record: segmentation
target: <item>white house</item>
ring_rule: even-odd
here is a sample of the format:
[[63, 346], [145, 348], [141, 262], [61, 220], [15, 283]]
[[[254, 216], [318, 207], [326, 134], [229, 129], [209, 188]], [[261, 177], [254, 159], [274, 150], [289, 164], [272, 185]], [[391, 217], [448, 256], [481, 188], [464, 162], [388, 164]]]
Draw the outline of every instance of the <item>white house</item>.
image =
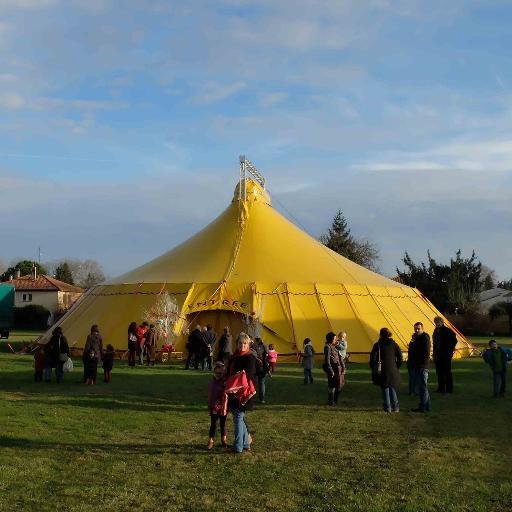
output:
[[33, 304], [43, 306], [49, 310], [52, 314], [66, 310], [84, 293], [83, 289], [58, 280], [46, 275], [29, 275], [15, 278], [7, 282], [15, 287], [15, 307], [21, 307]]

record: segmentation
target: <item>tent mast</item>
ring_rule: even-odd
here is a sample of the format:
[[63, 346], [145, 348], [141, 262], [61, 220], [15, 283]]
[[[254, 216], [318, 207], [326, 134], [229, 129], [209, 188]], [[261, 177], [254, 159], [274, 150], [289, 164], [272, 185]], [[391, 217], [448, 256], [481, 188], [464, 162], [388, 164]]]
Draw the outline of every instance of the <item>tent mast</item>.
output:
[[263, 189], [265, 189], [265, 179], [261, 172], [243, 155], [239, 156], [240, 164], [239, 192], [239, 201], [246, 201], [246, 180], [248, 177], [253, 179], [262, 186]]

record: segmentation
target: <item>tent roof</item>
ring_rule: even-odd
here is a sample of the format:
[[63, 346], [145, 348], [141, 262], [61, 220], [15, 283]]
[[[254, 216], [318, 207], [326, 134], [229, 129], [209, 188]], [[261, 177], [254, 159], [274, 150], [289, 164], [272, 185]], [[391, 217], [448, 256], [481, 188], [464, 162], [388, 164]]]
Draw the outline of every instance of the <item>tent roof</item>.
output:
[[148, 263], [113, 280], [108, 284], [135, 283], [186, 283], [196, 282], [207, 283], [232, 282], [246, 283], [250, 282], [327, 283], [342, 283], [348, 285], [364, 285], [400, 288], [404, 286], [360, 266], [332, 251], [290, 222], [273, 208], [268, 193], [254, 180], [246, 180], [247, 201], [239, 201], [237, 188], [232, 202], [218, 217], [202, 230], [180, 245]]

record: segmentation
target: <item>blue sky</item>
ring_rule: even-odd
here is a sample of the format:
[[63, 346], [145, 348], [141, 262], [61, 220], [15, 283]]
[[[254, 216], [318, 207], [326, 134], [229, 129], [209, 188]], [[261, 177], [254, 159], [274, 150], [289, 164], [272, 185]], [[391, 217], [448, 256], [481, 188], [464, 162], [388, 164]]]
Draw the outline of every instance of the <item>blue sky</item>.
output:
[[214, 1], [0, 0], [0, 258], [5, 264], [18, 257], [35, 258], [41, 245], [44, 261], [66, 257], [97, 259], [112, 276], [152, 259], [203, 227], [230, 202], [238, 173], [238, 155], [246, 154], [265, 175], [276, 207], [316, 237], [326, 229], [338, 207], [343, 210], [355, 234], [372, 240], [380, 248], [382, 272], [391, 276], [406, 249], [416, 259], [424, 259], [428, 248], [439, 261], [447, 260], [460, 247], [466, 255], [473, 251], [502, 278], [512, 278], [512, 172], [512, 30], [512, 1], [268, 1], [220, 0]]

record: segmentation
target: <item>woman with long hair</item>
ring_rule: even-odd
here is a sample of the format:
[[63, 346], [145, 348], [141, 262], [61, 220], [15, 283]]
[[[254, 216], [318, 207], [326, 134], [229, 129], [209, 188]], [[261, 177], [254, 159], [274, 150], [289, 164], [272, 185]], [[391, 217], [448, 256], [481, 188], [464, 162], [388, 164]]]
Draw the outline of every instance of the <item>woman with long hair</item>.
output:
[[129, 351], [128, 359], [128, 363], [130, 367], [135, 367], [135, 362], [137, 354], [137, 351], [139, 347], [138, 343], [137, 330], [137, 322], [131, 322], [128, 328], [128, 353]]

